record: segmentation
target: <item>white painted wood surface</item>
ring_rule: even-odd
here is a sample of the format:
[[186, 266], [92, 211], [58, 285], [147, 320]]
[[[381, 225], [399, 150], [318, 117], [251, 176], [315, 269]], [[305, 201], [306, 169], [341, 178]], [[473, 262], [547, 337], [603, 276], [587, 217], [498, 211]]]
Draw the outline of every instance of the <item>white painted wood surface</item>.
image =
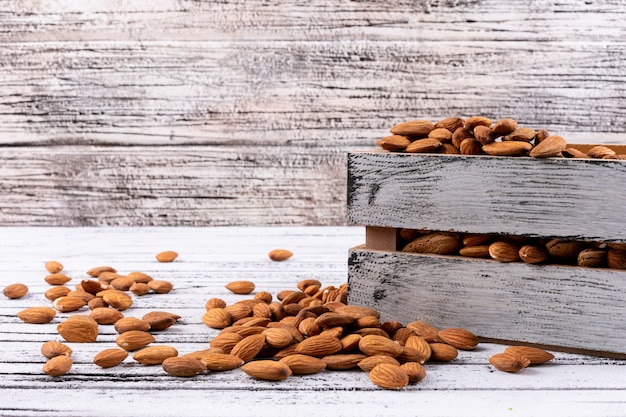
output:
[[620, 161], [581, 159], [476, 156], [394, 153], [383, 151], [349, 153], [348, 161], [348, 219], [354, 223], [372, 226], [480, 233], [506, 234], [545, 238], [556, 237], [573, 240], [584, 240], [600, 242], [626, 242], [626, 162]]
[[[199, 416], [207, 414], [225, 416], [325, 415], [342, 416], [547, 416], [621, 416], [626, 406], [626, 373], [623, 361], [560, 353], [551, 364], [527, 369], [517, 375], [495, 371], [488, 363], [488, 357], [505, 347], [485, 343], [475, 352], [462, 352], [456, 360], [447, 364], [428, 364], [426, 380], [398, 392], [374, 388], [363, 372], [324, 372], [310, 377], [292, 377], [280, 383], [254, 381], [239, 371], [209, 374], [187, 379], [168, 378], [159, 367], [140, 366], [128, 358], [123, 366], [102, 370], [91, 363], [92, 356], [101, 349], [114, 346], [115, 332], [105, 326], [97, 342], [92, 344], [72, 344], [76, 365], [65, 377], [51, 378], [40, 372], [43, 361], [38, 349], [44, 341], [58, 338], [54, 329], [61, 318], [73, 313], [60, 314], [50, 325], [26, 325], [14, 316], [16, 312], [27, 306], [45, 304], [44, 261], [55, 258], [64, 263], [69, 275], [78, 281], [89, 267], [108, 264], [122, 271], [140, 270], [175, 283], [171, 294], [140, 298], [127, 314], [139, 316], [155, 307], [178, 313], [183, 317], [176, 325], [155, 335], [158, 343], [171, 344], [184, 353], [205, 347], [216, 332], [203, 325], [200, 320], [206, 299], [217, 295], [231, 302], [243, 297], [229, 294], [222, 286], [232, 279], [250, 279], [256, 282], [258, 290], [276, 291], [294, 286], [300, 279], [314, 277], [334, 286], [347, 280], [348, 249], [364, 242], [364, 231], [361, 227], [184, 228], [25, 228], [5, 227], [0, 230], [0, 279], [3, 287], [11, 282], [23, 282], [30, 286], [31, 294], [20, 300], [0, 300], [0, 364], [2, 399], [0, 410], [1, 416]], [[287, 247], [296, 254], [285, 263], [270, 262], [266, 252], [277, 247]], [[159, 264], [154, 259], [155, 253], [168, 249], [178, 250], [180, 257], [173, 264]]]
[[[144, 0], [70, 1], [0, 0], [0, 161], [0, 168], [9, 185], [0, 184], [0, 201], [10, 201], [0, 209], [0, 225], [195, 225], [344, 224], [345, 191], [336, 182], [345, 181], [345, 150], [368, 149], [396, 123], [415, 118], [438, 119], [449, 116], [515, 117], [522, 124], [557, 132], [571, 142], [623, 143], [626, 124], [624, 101], [626, 9], [622, 0], [509, 2], [505, 0], [403, 1], [336, 2], [324, 0], [240, 1]], [[197, 218], [191, 208], [233, 203], [226, 193], [198, 197], [186, 188], [211, 193], [216, 184], [185, 177], [190, 165], [203, 170], [209, 178], [219, 178], [222, 189], [244, 191], [241, 203]], [[113, 203], [107, 188], [83, 189], [72, 184], [79, 172], [116, 185]], [[263, 213], [254, 206], [265, 206], [266, 193], [289, 203]], [[242, 172], [255, 172], [253, 181], [248, 175], [229, 176], [233, 153]], [[278, 163], [287, 171], [298, 170], [297, 178], [275, 171]], [[142, 154], [140, 168], [128, 160]], [[181, 208], [175, 216], [168, 210], [173, 204]], [[256, 179], [268, 183], [257, 192]], [[13, 163], [15, 155], [23, 156], [23, 163]], [[108, 163], [93, 155], [108, 154]]]

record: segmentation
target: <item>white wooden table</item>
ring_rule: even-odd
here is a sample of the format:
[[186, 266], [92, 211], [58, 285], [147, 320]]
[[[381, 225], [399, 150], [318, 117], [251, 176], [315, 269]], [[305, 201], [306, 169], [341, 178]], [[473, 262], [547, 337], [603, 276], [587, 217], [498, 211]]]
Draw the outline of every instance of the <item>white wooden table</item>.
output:
[[[345, 415], [374, 416], [414, 415], [503, 416], [614, 416], [626, 414], [626, 367], [622, 361], [559, 353], [551, 364], [527, 369], [517, 374], [508, 374], [495, 370], [488, 362], [488, 356], [503, 350], [503, 346], [483, 344], [474, 352], [461, 352], [457, 359], [447, 364], [426, 364], [426, 379], [401, 391], [389, 391], [376, 388], [362, 371], [326, 371], [312, 376], [292, 377], [280, 383], [263, 382], [252, 379], [239, 370], [203, 374], [193, 378], [174, 378], [166, 375], [160, 366], [142, 366], [129, 357], [121, 366], [102, 370], [92, 363], [93, 356], [102, 349], [115, 346], [116, 333], [111, 326], [101, 326], [98, 342], [87, 344], [70, 343], [75, 363], [68, 375], [54, 379], [42, 373], [44, 359], [39, 350], [42, 343], [50, 339], [60, 340], [55, 326], [70, 313], [59, 313], [51, 324], [33, 325], [23, 323], [14, 315], [25, 307], [50, 304], [42, 295], [46, 290], [44, 262], [53, 258], [63, 263], [73, 285], [86, 277], [85, 271], [93, 266], [110, 265], [122, 272], [141, 271], [172, 282], [175, 288], [170, 294], [136, 297], [135, 305], [124, 315], [140, 317], [147, 311], [158, 309], [177, 313], [183, 318], [166, 331], [155, 333], [156, 343], [174, 346], [183, 354], [208, 347], [208, 341], [218, 333], [201, 322], [205, 301], [212, 297], [221, 297], [230, 303], [244, 297], [231, 294], [223, 287], [230, 280], [247, 279], [255, 281], [258, 290], [276, 291], [293, 288], [300, 279], [315, 277], [327, 285], [339, 285], [347, 280], [348, 249], [364, 242], [364, 230], [360, 227], [313, 227], [137, 228], [0, 228], [0, 283], [2, 287], [15, 282], [27, 283], [31, 292], [22, 299], [10, 300], [2, 296], [0, 303], [0, 385], [1, 391], [0, 416], [182, 416], [186, 415], [253, 416], [274, 415], [290, 416]], [[290, 249], [296, 254], [287, 262], [271, 262], [267, 256], [269, 250], [280, 247]], [[154, 254], [169, 249], [179, 252], [179, 258], [171, 264], [157, 263]]]

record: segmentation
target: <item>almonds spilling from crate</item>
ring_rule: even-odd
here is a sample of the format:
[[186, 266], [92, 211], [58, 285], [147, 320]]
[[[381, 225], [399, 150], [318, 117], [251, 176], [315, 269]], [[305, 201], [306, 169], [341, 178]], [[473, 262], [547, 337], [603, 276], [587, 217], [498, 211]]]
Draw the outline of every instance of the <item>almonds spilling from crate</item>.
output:
[[555, 238], [551, 239], [532, 238], [523, 236], [515, 236], [445, 232], [409, 229], [401, 229], [399, 233], [402, 252], [447, 255], [459, 255], [467, 257], [492, 259], [501, 262], [523, 262], [531, 264], [549, 264], [572, 265], [584, 267], [622, 269], [626, 269], [626, 244], [614, 243], [574, 241]]
[[597, 146], [584, 153], [568, 145], [565, 139], [557, 135], [552, 135], [545, 129], [536, 130], [529, 127], [518, 126], [518, 122], [511, 118], [505, 118], [495, 121], [482, 115], [466, 118], [450, 117], [434, 123], [428, 120], [413, 120], [397, 124], [390, 129], [391, 135], [377, 141], [377, 145], [383, 149], [394, 152], [459, 154], [467, 155], [516, 156], [528, 156], [536, 158], [558, 157], [626, 160], [626, 155], [619, 155], [607, 146]]

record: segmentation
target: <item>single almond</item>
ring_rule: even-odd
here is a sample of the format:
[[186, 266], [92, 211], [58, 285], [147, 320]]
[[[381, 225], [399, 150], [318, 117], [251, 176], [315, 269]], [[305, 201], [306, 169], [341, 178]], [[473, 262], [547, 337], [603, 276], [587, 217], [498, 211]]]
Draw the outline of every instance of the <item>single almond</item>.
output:
[[39, 324], [43, 324], [51, 322], [56, 316], [56, 310], [52, 308], [48, 307], [31, 307], [23, 310], [17, 313], [17, 317], [23, 321], [27, 323]]
[[108, 272], [115, 273], [117, 272], [115, 268], [108, 266], [99, 266], [91, 268], [87, 271], [87, 275], [94, 277], [98, 277], [104, 272]]
[[115, 330], [119, 333], [124, 333], [133, 330], [141, 331], [146, 332], [150, 329], [150, 324], [145, 321], [135, 317], [125, 317], [116, 321], [114, 325]]
[[567, 146], [565, 139], [560, 136], [553, 135], [548, 137], [543, 140], [530, 151], [529, 156], [536, 158], [556, 157], [561, 155], [561, 153]]
[[426, 372], [424, 367], [420, 363], [416, 362], [406, 362], [399, 366], [404, 369], [407, 374], [409, 378], [409, 383], [418, 383], [426, 377]]
[[422, 358], [421, 362], [427, 362], [430, 358], [432, 354], [432, 349], [430, 344], [424, 337], [416, 335], [412, 335], [407, 338], [405, 342], [405, 347], [415, 349], [419, 353]]
[[286, 249], [274, 249], [269, 252], [268, 255], [271, 260], [274, 261], [280, 262], [281, 261], [285, 261], [289, 259], [293, 256], [292, 252]]
[[515, 355], [522, 356], [526, 358], [530, 361], [530, 365], [537, 365], [545, 363], [553, 359], [554, 355], [549, 352], [539, 348], [527, 346], [512, 346], [505, 349], [505, 353], [511, 353]]
[[525, 368], [530, 364], [530, 360], [526, 357], [511, 353], [499, 353], [494, 355], [489, 358], [489, 362], [497, 369], [506, 372], [515, 373]]
[[126, 310], [132, 306], [133, 300], [131, 296], [124, 292], [119, 290], [111, 289], [107, 289], [98, 294], [102, 296], [103, 300], [111, 307], [116, 309], [122, 311]]
[[173, 313], [165, 311], [152, 311], [145, 314], [142, 318], [143, 321], [149, 323], [151, 331], [159, 331], [164, 330], [170, 327], [176, 323], [181, 317], [180, 315]]
[[162, 367], [167, 374], [177, 377], [192, 377], [206, 371], [206, 367], [201, 360], [189, 357], [181, 356], [177, 356], [173, 357], [169, 357], [162, 362]]
[[50, 359], [46, 362], [42, 369], [45, 373], [51, 376], [55, 377], [65, 375], [72, 368], [73, 362], [70, 356], [60, 355], [62, 356], [57, 356]]
[[60, 312], [69, 312], [76, 311], [84, 307], [87, 303], [83, 298], [75, 296], [63, 296], [54, 300], [52, 304], [54, 308]]
[[442, 146], [442, 142], [436, 139], [432, 138], [416, 139], [410, 144], [406, 147], [405, 152], [410, 153], [430, 153], [438, 151]]
[[92, 309], [89, 315], [92, 318], [99, 324], [106, 325], [115, 324], [119, 320], [124, 317], [122, 313], [118, 310], [106, 307], [97, 307]]
[[255, 285], [252, 281], [242, 280], [237, 281], [233, 281], [225, 285], [225, 288], [235, 294], [239, 294], [243, 295], [250, 294], [255, 289]]
[[588, 156], [592, 158], [603, 158], [606, 156], [613, 156], [617, 153], [608, 147], [599, 145], [600, 146], [595, 146], [590, 149], [587, 153]]
[[62, 271], [63, 269], [63, 265], [59, 262], [55, 260], [50, 260], [45, 263], [44, 266], [47, 271], [52, 274], [58, 273]]
[[476, 245], [474, 246], [468, 246], [464, 247], [459, 250], [459, 255], [472, 258], [490, 258], [489, 249], [489, 245]]
[[138, 296], [141, 296], [149, 293], [151, 290], [150, 286], [146, 283], [139, 283], [135, 282], [129, 289], [129, 291]]
[[149, 275], [145, 273], [137, 271], [134, 271], [127, 274], [126, 277], [133, 280], [136, 283], [141, 283], [146, 284], [154, 279]]
[[67, 356], [71, 356], [73, 352], [71, 348], [65, 344], [61, 342], [57, 341], [50, 341], [43, 343], [40, 349], [42, 355], [49, 359], [54, 358], [52, 357], [63, 355]]
[[412, 329], [417, 335], [422, 337], [428, 342], [434, 342], [438, 340], [437, 338], [439, 329], [423, 321], [414, 321], [407, 324], [406, 327]]
[[578, 254], [577, 261], [578, 266], [590, 267], [597, 268], [601, 267], [605, 267], [607, 262], [607, 251], [605, 250], [592, 248], [588, 248], [583, 250]]
[[402, 347], [396, 342], [386, 337], [371, 334], [363, 337], [359, 342], [358, 346], [360, 351], [369, 356], [376, 355], [384, 355], [394, 357], [399, 356], [402, 352]]
[[492, 120], [486, 117], [482, 116], [472, 116], [465, 120], [464, 127], [470, 131], [474, 130], [477, 126], [491, 126], [492, 124]]
[[360, 362], [364, 359], [368, 357], [367, 355], [358, 353], [337, 353], [339, 354], [328, 355], [323, 357], [322, 359], [326, 364], [326, 368], [330, 370], [346, 370], [356, 368]]
[[431, 232], [418, 237], [406, 245], [402, 250], [403, 252], [447, 255], [457, 252], [461, 246], [461, 240], [458, 234], [454, 233], [440, 232]]
[[156, 256], [157, 261], [163, 263], [173, 262], [178, 256], [178, 253], [174, 251], [165, 251], [158, 253]]
[[428, 137], [430, 138], [439, 140], [443, 144], [451, 142], [452, 138], [452, 132], [449, 130], [445, 128], [435, 128], [429, 133]]
[[265, 335], [266, 343], [270, 346], [280, 349], [284, 348], [294, 343], [294, 339], [291, 332], [284, 328], [268, 328], [261, 333]]
[[504, 141], [512, 141], [531, 142], [535, 138], [537, 133], [534, 129], [526, 127], [519, 127], [509, 134], [501, 138]]
[[52, 285], [62, 285], [70, 281], [71, 279], [70, 277], [62, 273], [56, 273], [48, 275], [43, 279], [49, 284]]
[[500, 262], [513, 262], [520, 260], [519, 250], [520, 252], [520, 245], [515, 242], [507, 241], [497, 241], [489, 244], [489, 253], [492, 258]]
[[166, 294], [172, 291], [173, 287], [173, 285], [170, 281], [164, 280], [153, 280], [147, 283], [147, 284], [150, 288], [153, 291], [158, 294]]
[[303, 354], [316, 357], [321, 357], [337, 353], [341, 351], [343, 346], [339, 338], [326, 334], [321, 334], [312, 336], [305, 339], [297, 345], [296, 350], [297, 353]]
[[258, 353], [262, 350], [265, 345], [266, 339], [264, 334], [252, 334], [244, 338], [234, 346], [230, 353], [230, 354], [241, 358], [244, 362], [248, 362], [255, 358]]
[[454, 117], [449, 117], [441, 120], [435, 123], [434, 126], [435, 129], [440, 128], [444, 128], [452, 132], [458, 129], [463, 127], [465, 122], [462, 118]]
[[520, 248], [519, 252], [519, 256], [522, 261], [528, 263], [533, 264], [537, 264], [545, 262], [549, 259], [549, 255], [547, 250], [543, 246], [533, 245], [525, 245]]
[[67, 295], [71, 290], [71, 289], [65, 286], [54, 286], [47, 290], [44, 294], [45, 298], [51, 301], [53, 301], [58, 298]]
[[512, 141], [494, 142], [482, 146], [482, 151], [490, 155], [495, 156], [523, 156], [527, 155], [533, 146], [529, 143], [525, 141], [511, 140]]
[[155, 345], [153, 346], [149, 346], [139, 350], [133, 355], [133, 359], [142, 364], [147, 365], [154, 365], [161, 364], [166, 358], [178, 356], [178, 350], [170, 346]]
[[200, 359], [207, 369], [211, 371], [225, 371], [235, 369], [241, 366], [244, 362], [242, 359], [236, 356], [225, 353], [210, 352], [200, 356]]
[[621, 250], [610, 248], [607, 254], [607, 267], [615, 269], [626, 269], [626, 250]]
[[155, 340], [154, 336], [148, 332], [136, 330], [130, 330], [119, 335], [116, 340], [116, 344], [120, 347], [128, 351], [135, 351], [143, 348], [154, 342]]
[[112, 288], [123, 291], [128, 291], [135, 282], [132, 278], [129, 278], [125, 276], [124, 276], [113, 279], [109, 284]]
[[224, 353], [230, 353], [235, 345], [243, 339], [243, 337], [236, 333], [221, 333], [212, 339], [211, 338], [210, 344], [211, 348], [217, 349], [221, 349]]
[[210, 298], [205, 304], [205, 308], [207, 311], [213, 308], [224, 308], [228, 305], [227, 304], [223, 299], [219, 298]]
[[366, 372], [370, 372], [376, 365], [383, 363], [393, 364], [396, 365], [400, 365], [397, 359], [393, 357], [385, 355], [371, 355], [373, 356], [368, 356], [359, 361], [357, 365], [362, 370]]
[[505, 118], [499, 120], [494, 123], [492, 130], [492, 136], [495, 138], [508, 135], [510, 134], [518, 128], [518, 124], [517, 121], [511, 118]]
[[299, 354], [295, 354], [289, 355], [282, 358], [278, 361], [288, 366], [294, 375], [308, 375], [320, 372], [326, 368], [326, 362], [319, 358], [307, 355]]
[[413, 120], [399, 123], [393, 126], [390, 130], [391, 134], [398, 135], [409, 136], [418, 138], [421, 137], [427, 137], [430, 132], [434, 129], [433, 123], [428, 120]]
[[93, 360], [94, 364], [103, 368], [108, 368], [113, 367], [118, 365], [126, 359], [129, 353], [126, 350], [118, 348], [109, 348], [103, 350], [96, 354]]
[[459, 150], [462, 155], [479, 155], [484, 154], [483, 149], [483, 145], [479, 141], [472, 137], [463, 139], [459, 146]]
[[236, 303], [228, 306], [223, 309], [231, 316], [231, 320], [234, 322], [242, 318], [251, 316], [252, 312], [252, 308], [250, 305], [240, 302]]
[[376, 385], [386, 389], [401, 389], [407, 386], [409, 382], [409, 377], [406, 371], [401, 366], [387, 363], [382, 363], [375, 366], [369, 373], [370, 380]]
[[446, 328], [439, 331], [438, 335], [438, 339], [458, 349], [465, 350], [474, 350], [479, 342], [478, 337], [474, 334], [468, 330], [461, 328]]
[[273, 381], [282, 381], [292, 374], [291, 369], [285, 364], [279, 361], [269, 360], [260, 360], [247, 363], [240, 368], [251, 377], [257, 379]]
[[12, 299], [18, 299], [24, 297], [28, 292], [28, 288], [25, 284], [18, 283], [8, 285], [4, 288], [3, 293], [7, 298]]
[[575, 263], [579, 253], [584, 247], [584, 243], [579, 241], [574, 241], [559, 239], [552, 239], [546, 243], [546, 248], [550, 256], [563, 263]]
[[448, 344], [444, 343], [434, 342], [436, 343], [430, 343], [431, 350], [431, 354], [430, 359], [435, 361], [448, 362], [453, 360], [458, 356], [458, 352], [456, 348]]
[[230, 325], [232, 320], [231, 315], [223, 308], [216, 307], [210, 309], [206, 311], [202, 317], [202, 322], [209, 327], [217, 329], [222, 329]]
[[58, 325], [57, 328], [58, 333], [68, 342], [83, 343], [90, 343], [96, 341], [98, 334], [98, 323], [93, 319], [85, 315], [74, 315], [76, 316], [71, 316], [63, 322]]

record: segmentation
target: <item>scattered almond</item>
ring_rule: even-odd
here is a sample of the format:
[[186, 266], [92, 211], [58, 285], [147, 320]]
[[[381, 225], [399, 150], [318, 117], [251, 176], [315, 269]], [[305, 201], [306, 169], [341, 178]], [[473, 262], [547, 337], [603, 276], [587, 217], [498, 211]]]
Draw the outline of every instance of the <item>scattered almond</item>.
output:
[[48, 360], [45, 364], [42, 369], [45, 373], [51, 376], [56, 377], [64, 375], [72, 368], [73, 362], [70, 356], [60, 355], [62, 356], [56, 356]]
[[44, 266], [47, 271], [52, 274], [58, 273], [62, 271], [63, 269], [63, 265], [59, 262], [55, 260], [50, 260], [45, 263]]
[[405, 369], [398, 365], [386, 363], [382, 363], [375, 366], [369, 373], [370, 380], [375, 384], [386, 389], [401, 389], [407, 386], [409, 382], [409, 377]]
[[155, 340], [154, 336], [147, 332], [138, 330], [129, 330], [129, 331], [122, 333], [118, 336], [116, 340], [116, 344], [123, 349], [130, 351], [135, 351], [143, 348], [154, 342]]
[[206, 367], [201, 360], [189, 357], [181, 356], [166, 358], [162, 363], [162, 367], [168, 375], [179, 377], [192, 377], [206, 371]]
[[52, 357], [63, 355], [67, 356], [71, 356], [73, 352], [71, 348], [65, 344], [61, 342], [57, 341], [50, 341], [43, 343], [40, 349], [42, 355], [49, 359], [54, 358]]
[[52, 308], [48, 307], [31, 307], [21, 311], [17, 313], [17, 317], [23, 321], [27, 323], [39, 324], [43, 324], [51, 322], [56, 316], [56, 310]]
[[279, 361], [269, 360], [259, 360], [247, 363], [240, 368], [252, 378], [273, 381], [280, 381], [285, 379], [292, 374], [291, 369], [285, 364]]
[[279, 262], [288, 260], [289, 259], [294, 255], [291, 251], [284, 249], [274, 249], [268, 253], [269, 258], [273, 261]]
[[113, 367], [118, 365], [126, 359], [129, 353], [126, 350], [118, 348], [109, 348], [99, 352], [93, 359], [94, 364], [103, 368], [108, 368]]
[[165, 263], [172, 262], [178, 257], [178, 253], [174, 251], [165, 251], [158, 253], [156, 256], [157, 261], [160, 262]]
[[530, 364], [530, 360], [526, 357], [511, 353], [499, 353], [494, 355], [489, 358], [489, 362], [496, 368], [501, 371], [513, 373], [518, 372], [526, 367]]
[[162, 364], [163, 361], [168, 358], [178, 356], [178, 351], [174, 347], [168, 346], [155, 346], [157, 345], [144, 348], [140, 350], [134, 354], [133, 359], [142, 364], [147, 365], [153, 365]]
[[97, 338], [98, 334], [98, 323], [90, 317], [83, 315], [74, 315], [76, 316], [71, 316], [57, 326], [57, 331], [67, 342], [86, 343], [94, 342]]
[[18, 283], [8, 285], [4, 288], [3, 293], [7, 298], [12, 299], [18, 299], [24, 297], [28, 292], [28, 288], [25, 284]]
[[252, 281], [240, 280], [238, 281], [233, 281], [227, 284], [225, 288], [235, 294], [239, 294], [243, 295], [250, 294], [255, 289], [255, 285]]

